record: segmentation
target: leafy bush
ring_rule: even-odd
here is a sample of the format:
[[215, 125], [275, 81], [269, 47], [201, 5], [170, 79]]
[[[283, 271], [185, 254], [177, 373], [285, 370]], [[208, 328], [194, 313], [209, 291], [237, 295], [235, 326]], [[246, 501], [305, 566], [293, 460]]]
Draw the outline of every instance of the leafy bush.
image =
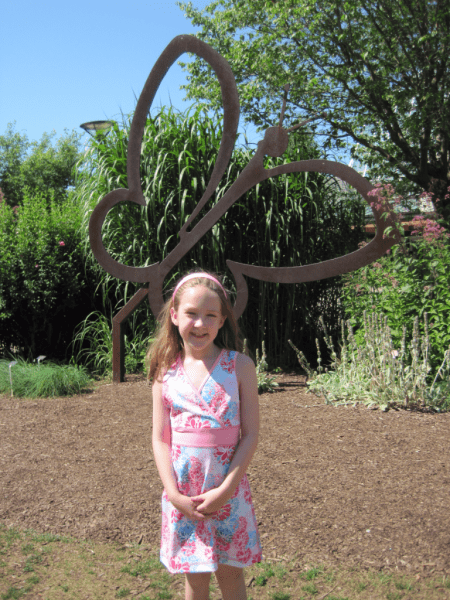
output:
[[364, 325], [360, 332], [360, 342], [356, 338], [349, 320], [347, 323], [347, 337], [345, 333], [345, 323], [341, 321], [342, 333], [342, 343], [339, 357], [336, 352], [332, 341], [322, 320], [323, 333], [332, 358], [330, 369], [323, 367], [319, 351], [318, 368], [316, 372], [312, 370], [300, 351], [290, 342], [302, 367], [306, 370], [310, 379], [306, 382], [311, 392], [319, 396], [324, 396], [327, 404], [353, 403], [360, 402], [386, 410], [390, 407], [428, 408], [435, 411], [446, 411], [450, 409], [450, 349], [441, 352], [441, 364], [432, 374], [429, 359], [430, 343], [426, 312], [423, 321], [424, 336], [419, 335], [419, 317], [414, 318], [412, 341], [407, 346], [405, 325], [400, 346], [394, 345], [392, 338], [387, 316], [373, 314], [369, 316], [364, 311]]
[[80, 212], [70, 199], [58, 205], [53, 200], [49, 201], [41, 193], [31, 194], [27, 189], [21, 205], [12, 209], [3, 201], [0, 205], [0, 349], [8, 350], [12, 346], [24, 349], [25, 355], [36, 356], [39, 352], [51, 357], [64, 356], [72, 337], [73, 329], [90, 307], [93, 291], [89, 276], [84, 267]]
[[[85, 369], [76, 365], [58, 365], [50, 362], [42, 363], [38, 365], [18, 359], [17, 364], [11, 368], [12, 384], [13, 395], [17, 397], [35, 398], [40, 397], [55, 397], [71, 395], [79, 393], [90, 383], [91, 379]], [[0, 393], [11, 393], [10, 370], [8, 366], [11, 362], [8, 360], [0, 360]]]
[[441, 231], [435, 240], [420, 235], [401, 245], [395, 246], [390, 254], [355, 272], [343, 276], [345, 283], [342, 296], [342, 306], [346, 316], [355, 330], [356, 343], [362, 344], [365, 336], [364, 326], [364, 313], [379, 312], [386, 316], [394, 344], [398, 346], [403, 338], [403, 331], [406, 326], [406, 344], [410, 347], [413, 337], [413, 324], [418, 316], [420, 333], [425, 336], [425, 323], [423, 317], [426, 312], [429, 317], [429, 360], [433, 370], [437, 369], [442, 359], [443, 351], [450, 346], [450, 288], [449, 284], [450, 262], [450, 246], [445, 232]]

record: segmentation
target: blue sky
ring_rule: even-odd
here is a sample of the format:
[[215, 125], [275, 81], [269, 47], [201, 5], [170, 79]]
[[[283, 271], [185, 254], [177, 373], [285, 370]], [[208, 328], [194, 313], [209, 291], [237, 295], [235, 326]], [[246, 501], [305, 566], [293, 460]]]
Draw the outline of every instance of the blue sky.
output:
[[[87, 121], [115, 119], [120, 120], [121, 111], [129, 114], [134, 108], [138, 97], [155, 61], [166, 46], [176, 35], [194, 33], [196, 30], [173, 0], [131, 0], [127, 2], [96, 0], [80, 0], [76, 2], [16, 0], [4, 0], [1, 13], [2, 47], [0, 58], [0, 136], [6, 132], [8, 122], [16, 121], [15, 130], [26, 134], [30, 140], [39, 140], [44, 132], [56, 131], [56, 137], [62, 135], [65, 129], [82, 132], [78, 125]], [[179, 90], [180, 83], [185, 83], [185, 74], [176, 63], [167, 74], [159, 89], [152, 108], [171, 103], [182, 110], [190, 105], [182, 101], [184, 93]], [[206, 0], [193, 0], [193, 6], [203, 8], [210, 2]], [[260, 139], [261, 134], [255, 134], [253, 141]]]

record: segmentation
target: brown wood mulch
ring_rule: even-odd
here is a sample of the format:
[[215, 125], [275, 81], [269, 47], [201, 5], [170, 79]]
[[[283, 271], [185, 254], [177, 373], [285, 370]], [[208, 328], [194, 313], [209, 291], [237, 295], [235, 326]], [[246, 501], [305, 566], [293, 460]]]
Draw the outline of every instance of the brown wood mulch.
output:
[[[427, 414], [403, 410], [382, 412], [362, 407], [327, 407], [320, 398], [306, 393], [303, 376], [284, 374], [279, 377], [280, 389], [260, 396], [261, 425], [259, 445], [248, 472], [265, 559], [297, 556], [310, 564], [334, 564], [403, 571], [450, 572], [450, 414]], [[6, 525], [102, 541], [143, 542], [159, 549], [161, 520], [160, 507], [162, 485], [153, 459], [151, 441], [152, 417], [151, 391], [142, 376], [130, 375], [122, 385], [102, 384], [82, 395], [66, 398], [26, 400], [0, 396], [0, 521]]]

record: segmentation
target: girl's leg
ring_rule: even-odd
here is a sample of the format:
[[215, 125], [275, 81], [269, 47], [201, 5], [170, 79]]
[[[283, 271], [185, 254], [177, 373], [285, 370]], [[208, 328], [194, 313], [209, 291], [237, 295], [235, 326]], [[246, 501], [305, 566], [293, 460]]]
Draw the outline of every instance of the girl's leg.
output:
[[185, 600], [209, 600], [209, 585], [211, 576], [211, 572], [206, 572], [202, 573], [186, 573]]
[[219, 563], [218, 569], [215, 573], [223, 597], [222, 600], [247, 600], [246, 589], [243, 569]]

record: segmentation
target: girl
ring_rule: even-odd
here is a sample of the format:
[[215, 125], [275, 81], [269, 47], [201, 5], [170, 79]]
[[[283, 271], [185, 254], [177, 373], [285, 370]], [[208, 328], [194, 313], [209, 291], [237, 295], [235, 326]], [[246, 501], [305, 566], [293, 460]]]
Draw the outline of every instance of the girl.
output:
[[149, 379], [153, 377], [153, 426], [152, 443], [155, 460], [164, 488], [162, 499], [162, 533], [160, 559], [170, 573], [186, 573], [186, 600], [208, 600], [211, 572], [215, 572], [224, 600], [246, 600], [246, 592], [243, 568], [262, 560], [260, 540], [246, 470], [257, 447], [259, 426], [259, 412], [256, 371], [252, 359], [238, 352], [243, 347], [227, 293], [217, 277], [205, 272], [195, 272], [182, 278], [162, 311], [158, 336], [148, 351]]

